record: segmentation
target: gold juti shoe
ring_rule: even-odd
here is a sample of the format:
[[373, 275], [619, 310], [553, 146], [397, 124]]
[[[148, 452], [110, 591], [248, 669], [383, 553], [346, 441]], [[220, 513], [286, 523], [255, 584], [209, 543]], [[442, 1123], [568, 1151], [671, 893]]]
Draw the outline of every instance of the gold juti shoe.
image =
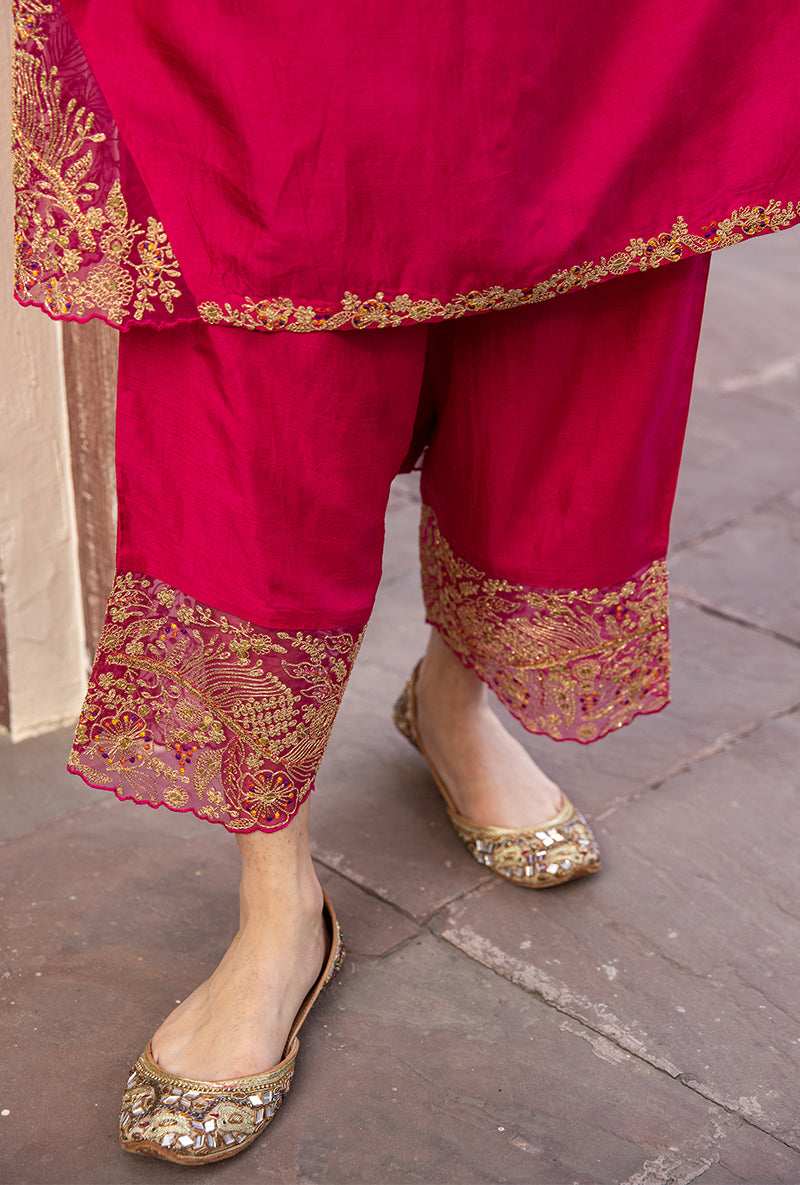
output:
[[448, 790], [422, 744], [417, 723], [416, 684], [421, 663], [418, 663], [394, 707], [394, 719], [397, 729], [413, 743], [424, 758], [444, 801], [449, 819], [457, 834], [475, 860], [497, 875], [517, 885], [534, 888], [551, 887], [598, 871], [602, 865], [595, 837], [583, 816], [564, 794], [562, 807], [556, 816], [541, 826], [511, 829], [479, 824], [459, 814]]
[[175, 1076], [165, 1071], [153, 1060], [151, 1043], [137, 1061], [127, 1082], [120, 1118], [120, 1143], [126, 1151], [148, 1155], [185, 1165], [201, 1165], [229, 1158], [249, 1147], [270, 1123], [290, 1088], [299, 1046], [297, 1034], [320, 993], [341, 967], [345, 954], [344, 942], [333, 907], [325, 895], [324, 914], [330, 933], [330, 950], [319, 977], [298, 1011], [288, 1036], [280, 1063], [263, 1074], [220, 1082], [197, 1081]]

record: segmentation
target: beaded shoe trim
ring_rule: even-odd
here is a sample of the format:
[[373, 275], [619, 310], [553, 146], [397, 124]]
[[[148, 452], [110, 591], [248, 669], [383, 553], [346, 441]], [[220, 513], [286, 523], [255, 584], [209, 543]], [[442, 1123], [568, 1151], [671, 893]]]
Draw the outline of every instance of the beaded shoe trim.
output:
[[564, 794], [562, 808], [553, 819], [536, 828], [510, 829], [478, 824], [458, 814], [447, 789], [421, 743], [417, 726], [416, 705], [416, 683], [419, 663], [394, 706], [394, 719], [397, 729], [422, 753], [444, 800], [448, 816], [456, 833], [475, 860], [497, 875], [523, 887], [540, 888], [549, 887], [596, 872], [601, 868], [600, 852], [595, 838], [584, 817]]
[[319, 978], [299, 1009], [286, 1043], [283, 1060], [264, 1074], [220, 1082], [194, 1080], [173, 1075], [164, 1070], [154, 1061], [151, 1043], [138, 1059], [127, 1080], [120, 1117], [120, 1143], [125, 1150], [188, 1165], [197, 1165], [229, 1158], [251, 1145], [270, 1123], [290, 1088], [299, 1047], [298, 1032], [321, 991], [333, 978], [343, 963], [345, 951], [341, 930], [330, 902], [326, 896], [324, 910], [331, 934], [330, 951]]
[[290, 1088], [297, 1049], [296, 1041], [291, 1054], [267, 1075], [225, 1083], [213, 1083], [177, 1078], [162, 1071], [153, 1060], [150, 1045], [137, 1061], [127, 1081], [120, 1119], [120, 1141], [125, 1150], [156, 1156], [180, 1163], [205, 1163], [226, 1158], [249, 1146], [268, 1125]]

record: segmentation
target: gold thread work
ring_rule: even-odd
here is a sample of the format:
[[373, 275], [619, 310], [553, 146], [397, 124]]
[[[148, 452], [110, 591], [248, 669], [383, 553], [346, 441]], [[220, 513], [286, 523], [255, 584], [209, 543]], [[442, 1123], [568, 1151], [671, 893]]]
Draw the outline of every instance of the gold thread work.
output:
[[623, 583], [610, 588], [559, 590], [533, 588], [490, 577], [459, 558], [445, 539], [430, 508], [423, 507], [420, 531], [422, 582], [428, 622], [438, 627], [450, 647], [494, 689], [499, 698], [527, 730], [561, 740], [593, 741], [630, 722], [636, 715], [658, 711], [669, 702], [668, 584], [665, 562], [656, 561]]
[[[800, 204], [772, 198], [764, 204], [745, 205], [695, 231], [678, 215], [671, 228], [648, 237], [635, 237], [614, 253], [557, 270], [549, 278], [519, 289], [496, 285], [443, 299], [406, 294], [363, 296], [346, 291], [336, 306], [297, 302], [289, 297], [244, 295], [222, 303], [207, 299], [194, 306], [187, 295], [179, 319], [175, 304], [181, 297], [181, 271], [162, 223], [148, 215], [145, 224], [131, 217], [120, 180], [119, 157], [125, 146], [116, 143], [116, 130], [107, 113], [102, 131], [100, 112], [68, 95], [66, 68], [60, 63], [48, 64], [48, 33], [53, 21], [69, 27], [58, 5], [36, 0], [15, 0], [14, 112], [13, 117], [14, 179], [16, 190], [15, 290], [21, 303], [42, 305], [55, 318], [85, 319], [96, 315], [119, 327], [133, 321], [192, 319], [262, 331], [312, 332], [345, 329], [389, 328], [451, 319], [534, 304], [637, 270], [644, 271], [696, 254], [719, 249], [767, 231], [778, 232], [800, 219]], [[73, 37], [72, 58], [81, 52]]]
[[118, 175], [108, 184], [107, 165], [115, 152], [95, 113], [67, 94], [57, 66], [46, 66], [47, 22], [55, 6], [35, 0], [16, 0], [14, 11], [15, 41], [12, 127], [16, 200], [15, 235], [15, 291], [22, 303], [40, 303], [53, 317], [79, 319], [98, 316], [117, 326], [130, 319], [142, 321], [148, 313], [173, 314], [179, 296], [180, 271], [162, 223], [149, 216], [145, 225], [131, 218]]
[[346, 630], [303, 632], [262, 628], [211, 609], [158, 580], [136, 573], [120, 573], [116, 578], [69, 765], [92, 786], [111, 789], [121, 798], [193, 813], [235, 831], [276, 830], [288, 824], [311, 789], [362, 637]]
[[643, 271], [682, 259], [686, 254], [703, 253], [730, 245], [766, 231], [779, 232], [800, 218], [800, 209], [793, 201], [784, 206], [777, 200], [770, 200], [765, 206], [745, 206], [731, 212], [730, 216], [703, 228], [702, 234], [692, 233], [683, 217], [678, 217], [670, 230], [648, 238], [632, 238], [627, 246], [616, 254], [557, 271], [548, 279], [529, 287], [508, 289], [498, 286], [457, 295], [445, 303], [436, 298], [415, 299], [407, 294], [389, 298], [382, 292], [367, 300], [346, 291], [338, 310], [328, 306], [297, 305], [289, 298], [244, 299], [238, 303], [201, 302], [199, 312], [206, 323], [232, 325], [255, 330], [287, 330], [297, 332], [344, 329], [389, 328], [409, 324], [456, 319], [472, 314], [511, 309], [542, 302], [636, 270]]

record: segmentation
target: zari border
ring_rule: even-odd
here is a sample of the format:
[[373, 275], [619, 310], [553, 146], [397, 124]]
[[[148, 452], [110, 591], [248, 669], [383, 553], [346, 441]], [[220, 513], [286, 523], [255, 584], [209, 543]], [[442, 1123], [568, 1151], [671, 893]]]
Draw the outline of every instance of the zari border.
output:
[[768, 231], [776, 233], [800, 219], [800, 204], [773, 199], [763, 206], [745, 206], [693, 233], [680, 215], [670, 230], [646, 239], [633, 237], [625, 248], [613, 254], [557, 271], [550, 278], [529, 287], [506, 289], [498, 285], [457, 295], [445, 303], [435, 297], [416, 299], [406, 293], [389, 299], [382, 291], [368, 300], [346, 291], [338, 311], [329, 306], [297, 305], [289, 298], [245, 298], [236, 304], [203, 302], [198, 306], [202, 319], [212, 325], [226, 324], [254, 330], [306, 332], [343, 329], [390, 328], [432, 321], [457, 319], [469, 315], [516, 308], [541, 302], [637, 270], [641, 272], [682, 259], [687, 254], [699, 254], [722, 248]]
[[420, 550], [423, 592], [428, 622], [438, 628], [449, 647], [495, 691], [501, 701], [528, 731], [557, 739], [590, 743], [627, 724], [637, 715], [657, 712], [669, 703], [668, 583], [665, 563], [657, 560], [622, 583], [608, 588], [542, 589], [490, 577], [457, 556], [441, 532], [432, 509], [423, 506], [420, 528]]
[[[145, 190], [101, 98], [77, 40], [59, 5], [41, 0], [13, 0], [14, 28], [12, 141], [15, 200], [15, 296], [20, 305], [37, 304], [56, 319], [85, 321], [97, 317], [118, 328], [131, 321], [165, 324], [197, 317], [194, 304], [178, 285], [183, 279], [163, 226], [155, 217]], [[128, 209], [135, 193], [136, 217]]]
[[343, 629], [292, 632], [261, 627], [203, 605], [159, 580], [127, 571], [116, 576], [68, 767], [95, 788], [113, 790], [119, 798], [194, 814], [235, 832], [274, 831], [288, 825], [311, 790], [363, 635]]
[[289, 296], [236, 296], [222, 304], [209, 300], [196, 303], [186, 290], [178, 260], [104, 104], [58, 0], [14, 0], [14, 110], [12, 120], [16, 204], [15, 297], [21, 305], [37, 305], [56, 319], [85, 321], [96, 316], [121, 329], [135, 322], [160, 326], [195, 320], [261, 331], [309, 332], [348, 329], [388, 328], [438, 321], [535, 304], [634, 271], [643, 271], [693, 255], [719, 249], [768, 231], [777, 232], [800, 220], [800, 203], [772, 198], [764, 204], [743, 206], [695, 231], [678, 215], [670, 230], [632, 239], [612, 255], [571, 265], [528, 287], [506, 288], [498, 284], [445, 298], [404, 294], [361, 296], [346, 290], [338, 305], [299, 303]]

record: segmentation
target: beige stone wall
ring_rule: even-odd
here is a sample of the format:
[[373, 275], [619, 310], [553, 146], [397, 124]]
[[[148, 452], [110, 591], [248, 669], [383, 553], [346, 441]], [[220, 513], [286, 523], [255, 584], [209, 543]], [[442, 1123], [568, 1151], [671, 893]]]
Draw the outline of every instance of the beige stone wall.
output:
[[[85, 682], [86, 660], [64, 384], [61, 327], [33, 308], [20, 308], [12, 299], [12, 195], [9, 153], [4, 149], [0, 169], [0, 456], [0, 556], [9, 726], [14, 740], [72, 721], [79, 710]], [[0, 0], [3, 33], [0, 43], [0, 144], [7, 145], [10, 139], [10, 72], [12, 37], [10, 0]]]

